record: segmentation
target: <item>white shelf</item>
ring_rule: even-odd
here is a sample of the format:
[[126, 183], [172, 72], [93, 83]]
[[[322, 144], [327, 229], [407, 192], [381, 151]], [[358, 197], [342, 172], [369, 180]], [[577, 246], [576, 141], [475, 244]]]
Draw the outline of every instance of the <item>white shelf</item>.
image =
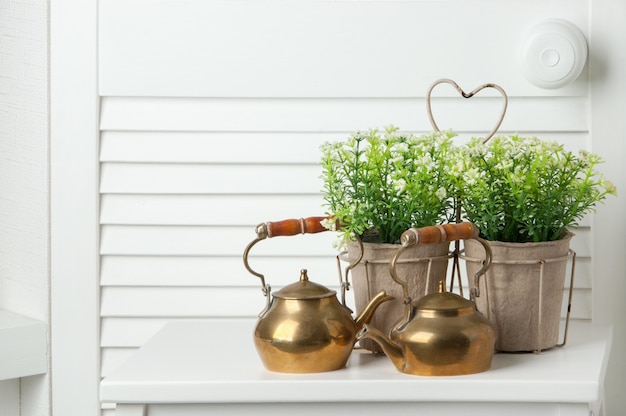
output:
[[[301, 375], [273, 373], [264, 370], [252, 343], [253, 323], [235, 319], [213, 322], [194, 321], [170, 323], [135, 354], [101, 383], [101, 398], [104, 402], [117, 403], [119, 408], [141, 414], [144, 404], [224, 404], [300, 402], [354, 402], [367, 403], [411, 402], [421, 404], [439, 402], [444, 408], [461, 404], [479, 406], [492, 401], [491, 409], [497, 414], [515, 403], [527, 403], [525, 411], [542, 405], [546, 413], [568, 406], [576, 410], [559, 414], [589, 414], [589, 410], [598, 410], [602, 401], [602, 388], [611, 342], [611, 331], [609, 326], [573, 323], [567, 345], [563, 348], [554, 348], [539, 354], [495, 354], [491, 370], [479, 374], [451, 377], [421, 377], [399, 373], [385, 357], [356, 351], [345, 369], [333, 372]], [[183, 406], [176, 406], [171, 414], [181, 414]], [[503, 406], [494, 410], [493, 403]]]
[[7, 311], [0, 310], [0, 380], [5, 380], [46, 373], [47, 369], [46, 350], [46, 323]]

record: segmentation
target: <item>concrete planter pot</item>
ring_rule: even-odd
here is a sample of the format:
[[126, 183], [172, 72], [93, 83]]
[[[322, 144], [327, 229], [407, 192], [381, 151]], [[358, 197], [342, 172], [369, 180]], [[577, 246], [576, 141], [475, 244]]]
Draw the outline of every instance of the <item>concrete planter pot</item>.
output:
[[[388, 295], [393, 296], [394, 300], [386, 302], [379, 307], [370, 324], [387, 334], [403, 316], [405, 308], [402, 287], [393, 280], [389, 271], [389, 263], [401, 246], [397, 244], [371, 243], [364, 242], [362, 246], [363, 255], [351, 272], [353, 289], [357, 314], [366, 307], [369, 300], [379, 291], [384, 289]], [[396, 267], [399, 274], [409, 282], [410, 292], [410, 297], [414, 300], [438, 291], [438, 281], [445, 280], [449, 259], [449, 242], [435, 244], [418, 245], [406, 250]], [[346, 260], [352, 263], [358, 260], [361, 254], [361, 245], [358, 241], [348, 244]], [[359, 342], [362, 347], [375, 353], [382, 353], [380, 346], [370, 339], [364, 339]]]
[[[494, 324], [497, 333], [496, 350], [506, 352], [537, 352], [556, 346], [558, 342], [565, 280], [568, 262], [573, 253], [570, 249], [570, 240], [575, 235], [567, 230], [560, 239], [555, 241], [534, 243], [513, 243], [494, 241], [487, 241], [493, 253], [491, 266], [484, 277], [480, 279], [479, 288], [480, 296], [475, 298], [477, 309], [482, 313]], [[466, 240], [464, 244], [465, 250], [464, 254], [468, 276], [473, 276], [480, 267], [485, 256], [485, 250], [481, 244], [474, 240]]]

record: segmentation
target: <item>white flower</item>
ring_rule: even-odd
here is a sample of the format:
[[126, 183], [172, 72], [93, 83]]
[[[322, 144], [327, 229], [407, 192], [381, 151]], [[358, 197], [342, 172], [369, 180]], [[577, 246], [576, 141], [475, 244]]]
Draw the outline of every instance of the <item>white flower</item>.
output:
[[513, 159], [509, 159], [507, 160], [503, 160], [498, 163], [495, 167], [496, 169], [501, 170], [509, 170], [513, 165]]
[[409, 148], [408, 144], [404, 142], [398, 142], [393, 145], [391, 149], [391, 152], [395, 154], [399, 154], [408, 152]]
[[447, 195], [447, 192], [445, 188], [444, 187], [440, 187], [435, 193], [435, 194], [439, 200], [443, 200], [446, 199]]
[[321, 221], [320, 220], [320, 224], [325, 228], [331, 231], [336, 231], [337, 229], [336, 225], [337, 221], [331, 217], [328, 217]]
[[398, 179], [394, 181], [394, 188], [397, 194], [399, 195], [401, 194], [405, 191], [406, 187], [406, 180], [402, 179]]
[[465, 174], [465, 180], [468, 185], [473, 185], [477, 183], [481, 176], [481, 174], [477, 167], [476, 169], [475, 167], [467, 170]]
[[610, 181], [602, 178], [601, 185], [609, 194], [617, 195], [617, 189], [615, 185]]
[[399, 130], [399, 128], [391, 124], [383, 127], [387, 134], [392, 134]]
[[428, 171], [429, 171], [433, 170], [436, 166], [430, 154], [429, 155], [428, 153], [423, 155], [423, 156], [416, 160], [416, 164], [419, 165]]
[[339, 239], [332, 242], [332, 246], [335, 250], [340, 251], [344, 250], [346, 245], [344, 240], [340, 239]]

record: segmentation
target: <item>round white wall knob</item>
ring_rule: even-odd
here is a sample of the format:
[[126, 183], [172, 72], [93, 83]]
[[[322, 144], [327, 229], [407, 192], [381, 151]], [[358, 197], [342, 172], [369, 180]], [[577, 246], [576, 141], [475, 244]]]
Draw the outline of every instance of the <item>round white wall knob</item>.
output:
[[564, 87], [578, 78], [586, 64], [587, 58], [587, 45], [583, 33], [574, 25], [567, 21], [559, 19], [551, 19], [534, 26], [526, 35], [521, 47], [520, 62], [524, 75], [529, 81], [540, 88], [551, 89]]

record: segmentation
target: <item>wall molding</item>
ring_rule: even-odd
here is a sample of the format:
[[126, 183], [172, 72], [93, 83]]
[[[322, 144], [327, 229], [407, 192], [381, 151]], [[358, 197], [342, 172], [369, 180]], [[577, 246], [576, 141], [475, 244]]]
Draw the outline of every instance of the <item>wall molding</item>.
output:
[[56, 0], [51, 3], [50, 17], [51, 79], [51, 202], [51, 368], [52, 410], [54, 415], [73, 416], [92, 416], [101, 414], [98, 393], [100, 379], [99, 368], [99, 355], [98, 218], [98, 133], [99, 101], [97, 91], [97, 26], [98, 0]]

